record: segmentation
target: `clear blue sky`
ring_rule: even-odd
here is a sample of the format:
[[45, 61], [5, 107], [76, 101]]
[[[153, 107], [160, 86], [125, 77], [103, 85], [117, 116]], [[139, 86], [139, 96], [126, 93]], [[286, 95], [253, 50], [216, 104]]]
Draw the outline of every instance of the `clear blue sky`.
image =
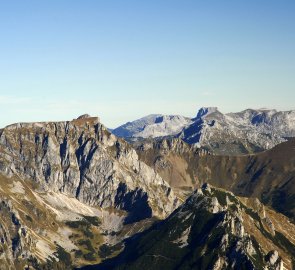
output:
[[194, 116], [199, 106], [218, 106], [222, 112], [236, 111], [248, 108], [270, 107], [282, 110], [295, 109], [295, 0], [225, 0], [207, 1], [188, 0], [108, 1], [92, 0], [29, 0], [0, 1], [0, 126], [22, 121], [61, 120], [71, 119], [83, 113], [98, 115], [107, 126], [112, 127], [151, 113], [178, 114]]

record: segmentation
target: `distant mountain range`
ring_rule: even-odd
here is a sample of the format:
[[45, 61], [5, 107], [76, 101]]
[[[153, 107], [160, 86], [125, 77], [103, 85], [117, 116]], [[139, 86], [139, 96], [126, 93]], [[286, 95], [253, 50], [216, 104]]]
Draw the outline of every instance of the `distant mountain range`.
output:
[[142, 118], [125, 124], [111, 131], [117, 136], [124, 138], [153, 138], [167, 136], [175, 135], [181, 132], [183, 128], [194, 122], [191, 119], [183, 116], [175, 115], [170, 115], [152, 114]]
[[249, 109], [240, 112], [234, 113], [223, 114], [215, 107], [200, 108], [195, 118], [190, 119], [186, 117], [175, 115], [151, 115], [125, 124], [111, 131], [116, 135], [130, 141], [136, 141], [150, 138], [165, 137], [177, 137], [190, 144], [203, 148], [216, 154], [229, 155], [233, 155], [258, 152], [269, 149], [291, 137], [295, 136], [295, 111], [280, 111], [264, 109], [255, 110]]

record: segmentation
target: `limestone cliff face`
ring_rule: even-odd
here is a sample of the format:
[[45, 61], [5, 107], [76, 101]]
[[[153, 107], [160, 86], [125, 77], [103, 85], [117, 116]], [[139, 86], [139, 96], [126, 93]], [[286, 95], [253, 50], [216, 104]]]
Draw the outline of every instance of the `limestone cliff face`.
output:
[[143, 218], [153, 215], [164, 217], [174, 209], [178, 202], [169, 185], [152, 169], [138, 159], [137, 153], [124, 141], [115, 137], [100, 123], [98, 118], [92, 117], [84, 117], [72, 121], [62, 122], [30, 123], [23, 123], [11, 125], [0, 131], [0, 169], [4, 174], [11, 176], [16, 174], [23, 178], [31, 179], [38, 183], [41, 190], [58, 191], [75, 197], [84, 203], [106, 207], [114, 207], [129, 211], [136, 211], [136, 205], [146, 210], [143, 213], [134, 212], [133, 214]]

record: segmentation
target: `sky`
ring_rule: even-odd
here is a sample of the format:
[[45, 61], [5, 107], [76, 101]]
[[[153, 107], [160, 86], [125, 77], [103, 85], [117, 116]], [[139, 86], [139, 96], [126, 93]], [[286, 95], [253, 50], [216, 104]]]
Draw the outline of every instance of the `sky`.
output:
[[100, 117], [103, 123], [111, 128], [152, 113], [177, 114], [194, 117], [199, 107], [216, 106], [223, 112], [234, 112], [249, 108], [274, 108], [280, 110], [290, 110], [295, 108], [295, 0], [215, 0], [150, 0], [146, 1], [118, 0], [43, 0], [13, 0], [0, 2], [0, 127], [17, 122], [70, 120], [86, 113]]

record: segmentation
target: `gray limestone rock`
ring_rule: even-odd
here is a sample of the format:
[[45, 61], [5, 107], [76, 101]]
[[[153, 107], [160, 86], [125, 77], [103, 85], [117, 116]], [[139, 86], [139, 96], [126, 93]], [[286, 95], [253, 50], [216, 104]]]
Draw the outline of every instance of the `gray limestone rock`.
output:
[[142, 196], [135, 196], [132, 201], [134, 205], [139, 198], [146, 209], [151, 209], [151, 214], [161, 218], [165, 217], [174, 210], [178, 202], [169, 185], [151, 168], [139, 160], [136, 151], [124, 141], [115, 137], [100, 123], [98, 118], [84, 115], [75, 120], [64, 122], [32, 123], [22, 123], [9, 126], [2, 130], [0, 136], [0, 170], [7, 175], [19, 174], [23, 179], [32, 179], [39, 184], [40, 189], [62, 192], [76, 198], [85, 203], [102, 207], [113, 207], [122, 208], [122, 204], [116, 204], [116, 199], [121, 183], [125, 185], [123, 198], [127, 198], [136, 192], [145, 195], [145, 202], [142, 201]]

